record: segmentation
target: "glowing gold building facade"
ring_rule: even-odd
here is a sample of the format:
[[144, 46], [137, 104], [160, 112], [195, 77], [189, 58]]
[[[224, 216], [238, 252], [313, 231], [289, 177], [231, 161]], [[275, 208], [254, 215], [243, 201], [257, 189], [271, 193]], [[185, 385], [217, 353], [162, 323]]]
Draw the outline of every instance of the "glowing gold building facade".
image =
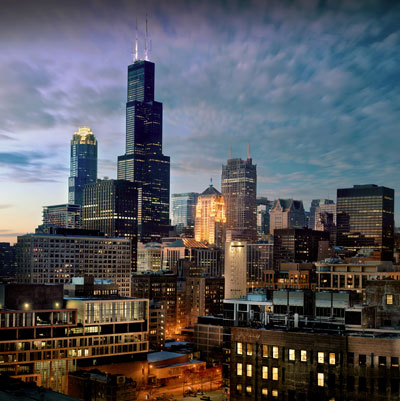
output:
[[196, 206], [195, 229], [195, 240], [201, 242], [206, 242], [209, 244], [214, 244], [221, 246], [224, 244], [225, 236], [226, 212], [224, 198], [220, 192], [214, 188], [212, 184], [198, 197], [198, 201]]

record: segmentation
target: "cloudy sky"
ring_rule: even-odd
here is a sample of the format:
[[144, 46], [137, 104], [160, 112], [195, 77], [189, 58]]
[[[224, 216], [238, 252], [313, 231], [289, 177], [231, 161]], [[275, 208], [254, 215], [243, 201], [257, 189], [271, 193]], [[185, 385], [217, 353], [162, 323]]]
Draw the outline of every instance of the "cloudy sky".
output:
[[[116, 177], [116, 160], [124, 151], [127, 65], [131, 62], [137, 16], [142, 51], [146, 12], [148, 16], [152, 47], [151, 60], [156, 63], [156, 99], [164, 103], [164, 153], [171, 156], [171, 192], [203, 191], [212, 176], [216, 187], [220, 187], [221, 166], [228, 156], [228, 148], [232, 145], [234, 157], [245, 157], [247, 142], [258, 171], [258, 196], [302, 198], [307, 208], [312, 198], [329, 197], [336, 200], [336, 188], [371, 183], [392, 187], [399, 193], [400, 142], [400, 2], [379, 0], [251, 1], [238, 0], [126, 1], [24, 1], [2, 0], [0, 6], [0, 241], [15, 241], [16, 235], [32, 231], [41, 221], [41, 206], [66, 202], [69, 167], [69, 141], [79, 125], [90, 125], [99, 142], [99, 176]], [[400, 218], [396, 202], [396, 222]]]

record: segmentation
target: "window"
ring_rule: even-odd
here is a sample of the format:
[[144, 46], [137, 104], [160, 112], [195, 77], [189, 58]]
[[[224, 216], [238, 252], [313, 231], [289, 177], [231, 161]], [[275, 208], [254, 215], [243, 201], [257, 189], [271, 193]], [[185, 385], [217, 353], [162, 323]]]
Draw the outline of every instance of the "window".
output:
[[366, 366], [366, 355], [359, 355], [359, 365], [362, 366]]
[[324, 373], [318, 373], [317, 378], [317, 383], [319, 387], [323, 387], [324, 385]]
[[301, 350], [301, 358], [300, 358], [302, 362], [306, 362], [307, 360], [307, 351], [305, 350]]
[[348, 376], [347, 379], [347, 391], [352, 392], [354, 391], [354, 376]]
[[243, 367], [242, 363], [237, 363], [237, 374], [238, 376], [242, 376], [243, 372], [243, 370], [242, 372]]
[[236, 389], [239, 393], [240, 392], [242, 391], [242, 384], [237, 384]]
[[336, 362], [335, 353], [329, 353], [329, 364], [331, 365], [335, 365]]
[[324, 362], [324, 352], [318, 352], [318, 363], [323, 364]]
[[272, 390], [272, 397], [277, 398], [278, 398], [278, 390]]
[[399, 358], [397, 357], [391, 357], [391, 367], [399, 367]]
[[366, 392], [367, 390], [367, 382], [365, 377], [359, 377], [359, 382], [358, 391], [361, 392]]
[[379, 356], [378, 361], [379, 366], [386, 366], [386, 357], [384, 356]]
[[246, 351], [247, 355], [250, 356], [252, 355], [252, 344], [247, 344]]
[[246, 393], [251, 394], [252, 390], [252, 386], [246, 386]]
[[354, 364], [354, 354], [355, 353], [351, 352], [347, 354], [347, 363], [350, 364]]
[[392, 305], [393, 303], [393, 295], [391, 294], [386, 294], [386, 304], [388, 305]]
[[262, 349], [262, 355], [263, 357], [267, 357], [269, 356], [268, 353], [268, 345], [263, 344]]
[[289, 361], [295, 361], [295, 350], [293, 349], [289, 349]]
[[277, 381], [279, 377], [278, 376], [278, 369], [277, 367], [273, 367], [272, 370], [272, 380]]
[[246, 369], [246, 376], [248, 377], [252, 377], [252, 364], [247, 364]]
[[273, 357], [274, 359], [278, 359], [279, 357], [279, 348], [277, 346], [273, 346]]
[[268, 367], [266, 366], [262, 366], [262, 379], [268, 379]]
[[268, 396], [268, 389], [266, 388], [262, 388], [262, 395], [266, 397]]
[[238, 355], [242, 355], [243, 351], [242, 347], [242, 343], [240, 342], [239, 342], [235, 345], [237, 345], [236, 350], [236, 351]]

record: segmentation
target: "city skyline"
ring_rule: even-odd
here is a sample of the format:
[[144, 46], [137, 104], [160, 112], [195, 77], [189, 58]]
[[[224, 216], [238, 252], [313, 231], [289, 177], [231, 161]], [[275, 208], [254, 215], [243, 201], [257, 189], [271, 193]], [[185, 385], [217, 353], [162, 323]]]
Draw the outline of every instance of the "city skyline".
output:
[[352, 1], [323, 7], [311, 1], [271, 2], [267, 8], [256, 0], [250, 7], [234, 1], [225, 6], [209, 2], [203, 4], [176, 2], [166, 5], [150, 2], [146, 7], [122, 1], [112, 8], [104, 5], [95, 8], [95, 3], [46, 6], [47, 2], [26, 3], [23, 17], [12, 4], [0, 6], [0, 42], [4, 50], [0, 56], [0, 105], [0, 179], [7, 190], [0, 193], [0, 241], [15, 241], [16, 235], [34, 231], [41, 221], [42, 205], [64, 204], [68, 198], [67, 189], [70, 137], [80, 126], [89, 125], [98, 139], [99, 155], [99, 177], [117, 178], [117, 156], [124, 152], [125, 134], [126, 68], [132, 62], [135, 34], [135, 18], [139, 19], [140, 55], [144, 57], [144, 22], [147, 11], [152, 48], [150, 59], [157, 65], [156, 98], [164, 104], [164, 153], [171, 156], [171, 193], [201, 192], [212, 175], [219, 190], [222, 164], [228, 159], [229, 145], [233, 146], [233, 157], [244, 158], [248, 142], [258, 174], [257, 197], [303, 199], [308, 210], [311, 199], [328, 197], [336, 201], [336, 189], [350, 187], [356, 184], [376, 184], [400, 190], [396, 174], [399, 163], [396, 132], [399, 122], [399, 73], [395, 58], [400, 46], [400, 30], [396, 25], [400, 8], [389, 3]]

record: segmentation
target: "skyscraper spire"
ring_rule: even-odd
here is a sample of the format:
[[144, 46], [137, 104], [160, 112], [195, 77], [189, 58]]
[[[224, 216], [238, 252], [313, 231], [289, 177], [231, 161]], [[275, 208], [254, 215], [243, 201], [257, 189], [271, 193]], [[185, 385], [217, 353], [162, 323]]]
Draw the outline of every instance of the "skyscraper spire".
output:
[[146, 15], [146, 25], [145, 42], [145, 60], [147, 61], [149, 60], [148, 55], [148, 49], [147, 45], [148, 37], [148, 24], [147, 13]]
[[213, 186], [212, 176], [210, 179], [210, 186]]
[[250, 144], [247, 144], [247, 159], [248, 159], [252, 158], [250, 156]]
[[134, 61], [138, 61], [138, 27], [137, 16], [136, 18], [136, 32], [135, 49], [135, 57]]

